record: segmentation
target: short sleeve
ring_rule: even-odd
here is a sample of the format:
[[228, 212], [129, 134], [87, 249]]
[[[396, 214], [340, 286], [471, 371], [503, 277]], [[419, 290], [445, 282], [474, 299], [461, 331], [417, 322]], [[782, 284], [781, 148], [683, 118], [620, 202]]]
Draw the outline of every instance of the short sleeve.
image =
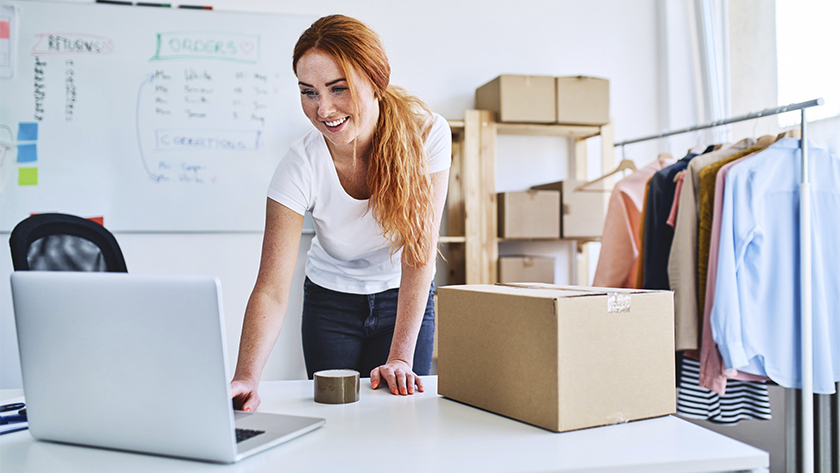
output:
[[313, 179], [311, 166], [297, 147], [293, 146], [279, 162], [269, 186], [267, 196], [277, 202], [302, 215], [312, 207], [312, 201], [311, 184]]
[[438, 114], [434, 114], [435, 121], [429, 134], [426, 140], [425, 146], [429, 161], [430, 168], [430, 172], [434, 173], [448, 169], [451, 165], [451, 156], [452, 140], [451, 131], [449, 126], [447, 120]]

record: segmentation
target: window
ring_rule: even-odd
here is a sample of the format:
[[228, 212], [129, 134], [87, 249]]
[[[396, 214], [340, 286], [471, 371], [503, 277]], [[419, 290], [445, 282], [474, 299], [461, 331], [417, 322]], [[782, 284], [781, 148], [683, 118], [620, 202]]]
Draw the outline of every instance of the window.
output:
[[[807, 112], [808, 121], [817, 120], [840, 115], [840, 27], [840, 0], [776, 0], [776, 20], [778, 91], [779, 105], [801, 102], [821, 97], [825, 99], [824, 106], [811, 108]], [[800, 121], [800, 113], [779, 114], [779, 126], [784, 127], [792, 126]]]

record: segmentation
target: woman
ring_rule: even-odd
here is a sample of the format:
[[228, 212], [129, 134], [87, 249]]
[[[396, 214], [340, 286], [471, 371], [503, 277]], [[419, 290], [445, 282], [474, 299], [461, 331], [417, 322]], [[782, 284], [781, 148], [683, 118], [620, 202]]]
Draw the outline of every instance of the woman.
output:
[[424, 390], [419, 375], [429, 374], [434, 330], [432, 294], [438, 231], [445, 198], [451, 154], [451, 133], [445, 120], [400, 88], [389, 86], [390, 67], [379, 37], [361, 22], [343, 15], [322, 17], [303, 33], [294, 49], [292, 67], [299, 81], [302, 109], [315, 128], [289, 149], [277, 168], [268, 192], [265, 232], [258, 278], [246, 309], [236, 373], [230, 385], [236, 407], [250, 412], [260, 404], [257, 388], [262, 370], [279, 334], [289, 298], [305, 211], [310, 210], [317, 230], [307, 257], [302, 328], [304, 355], [309, 378], [318, 370], [350, 368], [369, 376], [374, 390], [384, 383], [393, 394], [412, 394]]

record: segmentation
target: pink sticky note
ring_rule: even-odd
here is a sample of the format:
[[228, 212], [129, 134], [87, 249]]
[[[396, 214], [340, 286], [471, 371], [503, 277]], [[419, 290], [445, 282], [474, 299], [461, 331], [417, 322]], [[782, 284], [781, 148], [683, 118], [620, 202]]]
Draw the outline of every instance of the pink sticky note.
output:
[[8, 21], [0, 21], [0, 39], [9, 39], [10, 37], [10, 22]]

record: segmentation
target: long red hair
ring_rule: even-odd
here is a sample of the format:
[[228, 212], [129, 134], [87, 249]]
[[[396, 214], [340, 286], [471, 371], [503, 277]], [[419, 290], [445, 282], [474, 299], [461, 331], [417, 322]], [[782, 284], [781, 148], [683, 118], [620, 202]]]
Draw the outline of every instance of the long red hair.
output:
[[390, 66], [383, 46], [377, 34], [360, 21], [343, 15], [330, 15], [317, 20], [301, 35], [294, 49], [292, 66], [294, 71], [300, 58], [311, 49], [323, 51], [334, 58], [347, 79], [351, 95], [355, 97], [353, 84], [347, 71], [353, 68], [371, 81], [379, 104], [380, 112], [373, 138], [367, 176], [369, 192], [369, 210], [382, 228], [385, 238], [390, 242], [392, 255], [402, 248], [404, 261], [413, 266], [426, 264], [434, 251], [436, 237], [433, 233], [434, 223], [431, 178], [424, 143], [433, 123], [431, 112], [421, 100], [399, 87], [390, 85]]

